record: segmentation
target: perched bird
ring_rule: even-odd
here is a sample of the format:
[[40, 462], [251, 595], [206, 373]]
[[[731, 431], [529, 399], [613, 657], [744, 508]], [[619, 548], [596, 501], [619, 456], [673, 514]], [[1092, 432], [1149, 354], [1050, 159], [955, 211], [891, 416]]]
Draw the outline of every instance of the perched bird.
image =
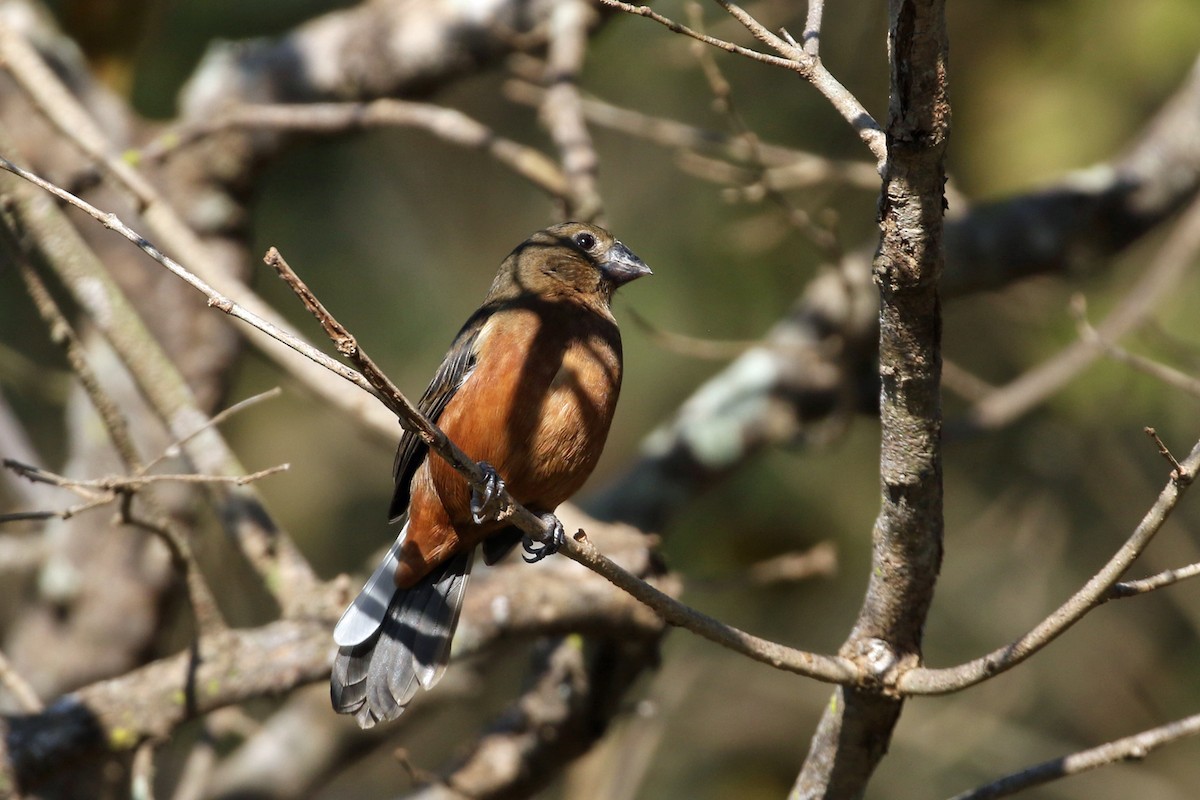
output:
[[[495, 519], [495, 495], [503, 484], [515, 500], [550, 521], [553, 510], [580, 488], [599, 460], [616, 406], [622, 375], [621, 339], [609, 304], [616, 288], [651, 271], [641, 260], [603, 228], [571, 221], [535, 233], [505, 258], [482, 305], [463, 326], [418, 405], [467, 455], [481, 463], [488, 478], [488, 491], [475, 492], [460, 475], [408, 431], [401, 439], [394, 467], [395, 488], [389, 517], [405, 522], [393, 546], [334, 629], [338, 649], [331, 680], [332, 705], [338, 713], [354, 714], [363, 728], [398, 717], [420, 686], [429, 690], [444, 674], [477, 544], [481, 543], [486, 563], [494, 563], [523, 539], [520, 529]], [[564, 534], [559, 523], [547, 545], [525, 539], [526, 561], [537, 561], [558, 549]]]

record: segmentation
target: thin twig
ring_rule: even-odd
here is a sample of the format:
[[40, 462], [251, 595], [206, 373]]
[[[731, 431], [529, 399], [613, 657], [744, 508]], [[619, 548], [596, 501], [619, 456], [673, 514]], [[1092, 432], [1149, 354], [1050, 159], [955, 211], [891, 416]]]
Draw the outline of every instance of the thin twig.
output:
[[1183, 738], [1200, 734], [1200, 713], [1186, 718], [1093, 748], [1048, 761], [1010, 775], [973, 790], [956, 795], [952, 800], [987, 800], [1011, 795], [1029, 788], [1119, 762], [1144, 759], [1153, 750]]
[[656, 344], [668, 351], [693, 358], [709, 360], [726, 360], [737, 357], [752, 347], [762, 345], [762, 341], [748, 340], [740, 341], [707, 339], [665, 330], [656, 326], [632, 307], [628, 307], [627, 312], [636, 325], [644, 331]]
[[599, 574], [654, 610], [669, 624], [681, 627], [734, 651], [779, 669], [807, 676], [825, 682], [849, 685], [857, 683], [861, 678], [859, 668], [848, 659], [800, 651], [752, 635], [714, 619], [665, 594], [625, 570], [599, 553], [583, 532], [579, 531], [568, 539], [561, 552]]
[[586, 124], [578, 85], [587, 50], [589, 28], [595, 17], [595, 12], [587, 0], [561, 0], [551, 10], [549, 22], [549, 42], [544, 77], [547, 89], [539, 114], [559, 151], [568, 190], [563, 198], [567, 201], [565, 218], [603, 222], [603, 202], [598, 190], [596, 176], [599, 160]]
[[[166, 459], [173, 458], [177, 456], [186, 444], [210, 428], [218, 427], [233, 416], [262, 402], [279, 397], [283, 392], [278, 386], [243, 399], [223, 409], [204, 421], [191, 432], [177, 439], [165, 448], [162, 453], [135, 472], [135, 474], [144, 474]], [[285, 470], [287, 465], [281, 465]]]
[[1121, 582], [1112, 586], [1108, 595], [1108, 599], [1121, 599], [1147, 593], [1200, 575], [1200, 562], [1182, 567], [1163, 571], [1151, 576], [1137, 580]]
[[615, 0], [600, 0], [606, 5], [633, 15], [650, 18], [674, 32], [692, 38], [722, 50], [795, 72], [808, 81], [833, 105], [835, 109], [854, 129], [875, 158], [879, 170], [887, 159], [887, 147], [882, 129], [856, 98], [827, 70], [819, 59], [810, 55], [802, 48], [768, 30], [741, 8], [724, 0], [718, 0], [719, 4], [757, 38], [784, 55], [775, 56], [707, 35], [672, 20], [643, 5], [634, 5]]
[[970, 415], [972, 424], [985, 429], [999, 428], [1007, 425], [1059, 390], [1106, 351], [1100, 342], [1114, 341], [1143, 324], [1165, 295], [1177, 287], [1200, 249], [1200, 198], [1196, 198], [1184, 213], [1135, 286], [1124, 294], [1120, 302], [1098, 327], [1095, 339], [1080, 340], [990, 394], [975, 406]]
[[1075, 295], [1070, 305], [1071, 312], [1076, 318], [1077, 328], [1082, 340], [1096, 344], [1102, 348], [1107, 355], [1161, 381], [1166, 384], [1200, 398], [1200, 380], [1162, 363], [1128, 351], [1102, 335], [1088, 322], [1086, 314], [1086, 300], [1083, 295]]
[[[573, 540], [569, 537], [560, 552], [596, 572], [647, 605], [669, 623], [679, 626], [759, 661], [825, 681], [843, 683], [856, 681], [857, 667], [844, 659], [796, 650], [752, 636], [691, 609], [628, 572], [598, 552], [581, 532]], [[325, 329], [340, 351], [356, 363], [381, 400], [399, 416], [404, 427], [417, 435], [474, 486], [482, 486], [483, 477], [479, 466], [465, 455], [445, 434], [416, 409], [358, 345], [352, 334], [328, 312], [276, 250], [272, 247], [265, 259], [289, 285]], [[504, 489], [499, 496], [504, 508], [499, 517], [508, 519], [532, 537], [544, 541], [550, 525], [520, 505]]]
[[290, 469], [288, 464], [281, 464], [245, 475], [235, 476], [192, 474], [161, 474], [126, 476], [111, 476], [93, 479], [78, 479], [68, 478], [45, 469], [4, 458], [2, 462], [3, 466], [32, 481], [49, 484], [73, 491], [87, 499], [99, 499], [97, 492], [113, 495], [120, 493], [134, 493], [152, 484], [165, 482], [198, 484], [211, 483], [224, 483], [241, 486]]
[[[715, 99], [715, 105], [725, 117], [734, 135], [745, 143], [745, 148], [750, 154], [749, 164], [754, 176], [749, 187], [758, 191], [745, 193], [751, 197], [756, 193], [763, 199], [771, 201], [784, 215], [788, 222], [821, 250], [826, 258], [835, 263], [841, 259], [842, 253], [839, 241], [831, 229], [815, 222], [811, 214], [793, 204], [773, 184], [760, 148], [759, 137], [752, 131], [737, 107], [730, 84], [723, 74], [710, 48], [696, 42], [693, 49]], [[692, 2], [686, 6], [696, 28], [702, 27], [703, 20], [698, 3]]]
[[[401, 423], [475, 486], [484, 486], [484, 472], [406, 398], [359, 347], [355, 338], [327, 312], [273, 247], [265, 259], [283, 277], [331, 335], [340, 349], [362, 369], [361, 373], [334, 360], [312, 346], [238, 305], [162, 252], [111, 213], [104, 213], [85, 201], [0, 157], [0, 167], [42, 188], [129, 239], [146, 254], [207, 297], [209, 305], [248, 324], [374, 395], [399, 417]], [[672, 624], [679, 625], [752, 658], [827, 682], [854, 683], [859, 679], [858, 667], [845, 659], [793, 649], [752, 636], [692, 610], [630, 574], [599, 553], [590, 543], [568, 541], [561, 551], [632, 594]], [[498, 518], [508, 520], [535, 539], [546, 540], [552, 525], [520, 505], [505, 490], [500, 493], [501, 511]]]
[[112, 496], [103, 496], [62, 509], [0, 513], [0, 524], [25, 521], [41, 521], [53, 519], [67, 520], [84, 512], [110, 504], [116, 499]]
[[1181, 468], [1179, 463], [1166, 445], [1159, 436], [1155, 428], [1147, 426], [1143, 430], [1155, 443], [1160, 454], [1172, 467], [1174, 471], [1178, 472]]
[[[641, 138], [667, 148], [680, 148], [701, 153], [710, 153], [739, 162], [747, 161], [752, 155], [742, 138], [617, 106], [586, 94], [582, 99], [583, 112], [591, 124]], [[829, 159], [816, 154], [758, 140], [755, 148], [763, 163], [768, 165], [767, 176], [778, 189], [802, 188], [826, 182], [837, 182], [870, 191], [878, 191], [880, 183], [877, 170], [867, 162]], [[504, 86], [505, 95], [511, 100], [528, 105], [541, 105], [547, 91], [524, 76], [527, 70], [520, 70], [522, 78], [509, 81]]]
[[951, 693], [982, 682], [1017, 665], [1048, 645], [1096, 607], [1112, 596], [1114, 585], [1146, 548], [1163, 525], [1200, 469], [1200, 442], [1196, 443], [1187, 457], [1170, 476], [1160, 495], [1127, 540], [1101, 569], [1076, 593], [1031, 631], [1013, 642], [984, 656], [954, 667], [942, 668], [917, 668], [901, 676], [896, 684], [901, 693], [922, 695]]
[[228, 107], [210, 119], [190, 121], [163, 134], [132, 157], [147, 161], [160, 161], [182, 148], [223, 132], [240, 129], [282, 131], [316, 134], [334, 134], [379, 127], [408, 127], [421, 129], [449, 143], [483, 152], [553, 198], [564, 198], [569, 190], [566, 178], [558, 165], [540, 151], [499, 135], [491, 129], [460, 111], [431, 104], [391, 99], [381, 99], [365, 103], [328, 103], [260, 105], [245, 104]]
[[624, 3], [619, 0], [600, 0], [603, 4], [632, 15], [646, 17], [666, 27], [673, 32], [687, 36], [727, 52], [737, 54], [764, 63], [805, 74], [812, 66], [801, 64], [791, 59], [775, 56], [729, 42], [697, 31], [660, 14], [647, 6]]

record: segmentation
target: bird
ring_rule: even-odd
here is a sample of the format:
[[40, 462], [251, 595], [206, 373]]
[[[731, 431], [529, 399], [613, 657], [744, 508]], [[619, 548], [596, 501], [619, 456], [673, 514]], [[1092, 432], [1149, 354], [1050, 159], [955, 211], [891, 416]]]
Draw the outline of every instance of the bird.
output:
[[[526, 561], [535, 562], [556, 552], [566, 536], [552, 512], [581, 487], [596, 465], [606, 441], [621, 385], [623, 362], [621, 337], [610, 306], [615, 289], [652, 272], [646, 264], [607, 230], [584, 222], [565, 222], [534, 233], [504, 258], [485, 298], [458, 333], [417, 406], [485, 472], [485, 487], [478, 491], [409, 430], [402, 435], [393, 469], [394, 491], [389, 510], [390, 522], [403, 524], [397, 538], [333, 630], [337, 650], [331, 677], [331, 702], [337, 713], [352, 714], [363, 729], [397, 718], [420, 688], [431, 689], [443, 676], [477, 548], [492, 565], [522, 541]], [[547, 523], [550, 533], [541, 543], [523, 537], [520, 529], [497, 517], [501, 488]]]

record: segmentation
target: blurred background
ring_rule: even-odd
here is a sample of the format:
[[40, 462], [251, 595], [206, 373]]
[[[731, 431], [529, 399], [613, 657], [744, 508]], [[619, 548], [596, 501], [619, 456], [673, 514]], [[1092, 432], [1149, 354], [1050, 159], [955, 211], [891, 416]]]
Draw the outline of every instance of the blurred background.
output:
[[[949, 665], [993, 649], [1027, 631], [1085, 582], [1126, 538], [1166, 482], [1168, 467], [1142, 429], [1151, 425], [1180, 458], [1200, 435], [1200, 400], [1110, 359], [1101, 359], [1030, 412], [995, 431], [967, 428], [968, 399], [946, 392], [946, 556], [924, 642], [929, 665]], [[252, 254], [275, 246], [410, 397], [419, 396], [458, 327], [484, 296], [498, 261], [530, 232], [556, 220], [547, 197], [488, 157], [414, 130], [387, 129], [300, 142], [269, 163], [251, 187]], [[949, 157], [951, 205], [998, 200], [1056, 182], [1069, 172], [1119, 156], [1187, 77], [1200, 51], [1200, 5], [1191, 0], [1114, 3], [992, 1], [949, 4], [953, 127]], [[664, 344], [641, 324], [709, 341], [755, 341], [786, 313], [830, 257], [771, 203], [737, 200], [672, 149], [596, 125], [600, 188], [611, 230], [654, 268], [655, 276], [621, 291], [614, 308], [625, 340], [627, 376], [605, 458], [583, 494], [611, 485], [636, 456], [641, 442], [729, 360], [701, 359]], [[910, 700], [868, 796], [885, 800], [947, 796], [1026, 765], [1130, 734], [1200, 711], [1200, 585], [1188, 583], [1103, 607], [1026, 665], [958, 696]], [[662, 530], [664, 557], [686, 582], [685, 601], [747, 631], [808, 650], [836, 652], [857, 615], [870, 564], [870, 531], [878, 506], [878, 422], [864, 413], [835, 434], [762, 453], [688, 503]], [[790, 788], [831, 689], [737, 657], [683, 631], [668, 634], [658, 672], [646, 676], [618, 724], [650, 730], [630, 798], [778, 798]], [[324, 578], [355, 571], [392, 535], [385, 524], [393, 450], [308, 396], [249, 349], [227, 394], [230, 402], [279, 384], [284, 395], [238, 416], [225, 427], [247, 468], [292, 465], [258, 487]], [[214, 41], [275, 37], [345, 4], [300, 0], [174, 0], [163, 2], [64, 0], [49, 7], [68, 32], [89, 49], [104, 79], [150, 120], [171, 120], [182, 86]], [[1135, 286], [1172, 227], [1165, 224], [1117, 256], [946, 300], [945, 358], [991, 385], [1007, 383], [1078, 339], [1069, 300], [1081, 293], [1095, 322]], [[691, 43], [646, 19], [616, 16], [594, 36], [581, 86], [587, 93], [617, 106], [728, 133]], [[869, 164], [867, 149], [821, 96], [793, 74], [717, 52], [738, 113], [763, 142]], [[64, 455], [61, 418], [68, 377], [11, 271], [0, 269], [0, 386], [51, 467]], [[517, 685], [524, 657], [513, 652], [476, 693], [402, 733], [314, 797], [393, 797], [407, 784], [390, 751], [402, 743], [421, 767], [434, 770]], [[886, 18], [880, 4], [851, 0], [826, 6], [820, 55], [832, 73], [881, 121], [887, 106]], [[1058, 782], [1026, 796], [1054, 798], [1191, 798], [1200, 786], [1200, 744], [1186, 740], [1135, 762]], [[535, 109], [505, 97], [515, 66], [500, 64], [443, 87], [426, 100], [464, 111], [502, 135], [553, 152]], [[1192, 268], [1124, 345], [1195, 376], [1200, 370], [1199, 277]], [[877, 191], [831, 181], [786, 195], [792, 204], [826, 223], [845, 252], [873, 245]], [[1133, 572], [1139, 575], [1200, 561], [1200, 502], [1189, 496]], [[835, 576], [757, 588], [741, 578], [754, 563], [825, 542], [838, 549]], [[260, 266], [256, 290], [316, 341], [321, 334], [282, 284]], [[771, 29], [803, 30], [804, 5], [770, 2], [746, 6]], [[748, 43], [749, 37], [715, 6], [701, 6], [710, 33]], [[260, 620], [262, 611], [225, 597], [235, 623]], [[590, 796], [568, 778], [544, 796]], [[673, 0], [654, 9], [681, 21], [689, 11]]]

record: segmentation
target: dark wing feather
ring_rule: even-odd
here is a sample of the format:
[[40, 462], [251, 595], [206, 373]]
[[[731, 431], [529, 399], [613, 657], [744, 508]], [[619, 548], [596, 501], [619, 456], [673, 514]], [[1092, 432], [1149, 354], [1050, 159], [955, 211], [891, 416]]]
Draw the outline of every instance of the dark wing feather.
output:
[[[450, 400], [457, 392], [475, 365], [475, 342], [492, 309], [486, 306], [477, 311], [462, 328], [417, 405], [418, 409], [435, 423]], [[425, 457], [428, 447], [417, 435], [406, 430], [400, 441], [393, 469], [395, 489], [389, 509], [389, 520], [395, 522], [406, 511], [410, 497], [410, 484], [413, 476]]]

